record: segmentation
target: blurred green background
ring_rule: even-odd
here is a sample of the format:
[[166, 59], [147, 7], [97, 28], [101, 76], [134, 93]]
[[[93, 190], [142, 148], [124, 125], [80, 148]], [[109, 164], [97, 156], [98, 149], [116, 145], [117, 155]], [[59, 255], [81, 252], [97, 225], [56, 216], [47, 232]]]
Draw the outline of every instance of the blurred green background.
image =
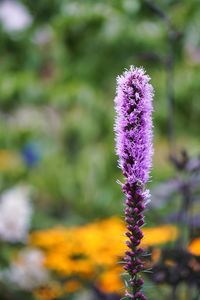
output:
[[[154, 114], [155, 146], [155, 159], [152, 175], [152, 185], [174, 173], [168, 162], [169, 149], [167, 134], [168, 123], [167, 84], [167, 70], [170, 47], [168, 40], [169, 29], [166, 21], [146, 1], [132, 0], [79, 0], [44, 0], [40, 1], [24, 0], [19, 2], [13, 1], [0, 1], [0, 149], [0, 187], [1, 191], [20, 183], [29, 184], [33, 189], [34, 211], [33, 228], [44, 228], [59, 222], [66, 224], [81, 224], [99, 218], [115, 215], [122, 215], [123, 206], [122, 195], [116, 180], [121, 178], [121, 173], [117, 166], [117, 159], [114, 149], [114, 135], [113, 130], [114, 116], [113, 99], [115, 95], [116, 76], [131, 64], [144, 67], [152, 79], [152, 83], [155, 89]], [[174, 71], [172, 82], [174, 86], [174, 128], [178, 147], [187, 149], [191, 152], [198, 152], [200, 130], [199, 126], [200, 114], [199, 96], [200, 92], [200, 7], [197, 0], [159, 0], [155, 1], [169, 17], [177, 33], [173, 41]]]

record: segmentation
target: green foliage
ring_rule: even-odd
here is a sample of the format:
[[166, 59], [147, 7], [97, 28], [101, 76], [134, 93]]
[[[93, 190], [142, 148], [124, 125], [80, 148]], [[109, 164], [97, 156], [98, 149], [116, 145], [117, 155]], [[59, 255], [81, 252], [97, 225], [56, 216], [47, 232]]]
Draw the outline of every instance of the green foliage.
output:
[[[167, 133], [166, 70], [166, 59], [168, 55], [167, 34], [167, 27], [164, 21], [149, 8], [145, 1], [133, 0], [107, 1], [103, 0], [95, 1], [90, 0], [82, 1], [66, 0], [40, 1], [22, 0], [34, 20], [29, 27], [20, 32], [6, 32], [0, 25], [0, 44], [1, 50], [0, 87], [1, 131], [0, 144], [2, 149], [14, 149], [20, 156], [25, 144], [33, 142], [40, 145], [40, 160], [34, 168], [27, 168], [24, 163], [9, 172], [3, 172], [0, 179], [1, 190], [20, 181], [25, 181], [35, 187], [35, 199], [39, 212], [48, 212], [50, 220], [58, 217], [68, 222], [84, 222], [89, 219], [122, 213], [121, 191], [115, 182], [120, 176], [114, 151], [113, 118], [113, 100], [115, 92], [115, 77], [131, 64], [144, 66], [152, 78], [152, 82], [155, 88], [155, 112], [154, 117], [155, 129], [159, 138]], [[197, 124], [200, 117], [199, 98], [199, 74], [200, 62], [197, 56], [200, 42], [198, 34], [200, 9], [195, 0], [185, 1], [156, 1], [169, 16], [180, 36], [174, 41], [175, 61], [174, 79], [175, 93], [175, 112], [177, 129], [179, 133], [198, 134]], [[160, 169], [155, 167], [156, 178], [165, 178], [165, 168], [160, 175]], [[166, 174], [170, 173], [166, 166]]]

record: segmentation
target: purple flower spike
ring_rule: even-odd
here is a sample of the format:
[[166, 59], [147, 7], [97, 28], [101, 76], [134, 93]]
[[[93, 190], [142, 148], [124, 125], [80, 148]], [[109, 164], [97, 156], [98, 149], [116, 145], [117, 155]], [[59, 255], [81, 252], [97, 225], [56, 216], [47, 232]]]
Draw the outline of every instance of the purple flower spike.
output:
[[149, 81], [149, 77], [142, 68], [135, 68], [131, 65], [130, 70], [126, 70], [122, 75], [117, 78], [117, 94], [115, 98], [116, 120], [115, 124], [116, 142], [116, 151], [119, 158], [119, 165], [126, 179], [122, 186], [122, 190], [126, 196], [125, 220], [127, 224], [127, 230], [126, 235], [129, 239], [126, 243], [129, 250], [126, 252], [124, 269], [130, 274], [130, 287], [126, 294], [127, 298], [137, 300], [146, 298], [141, 291], [143, 281], [139, 274], [144, 268], [142, 260], [143, 251], [138, 247], [141, 242], [143, 235], [140, 227], [144, 225], [144, 219], [143, 212], [149, 197], [148, 190], [145, 189], [145, 185], [148, 180], [152, 162], [152, 156], [153, 152], [152, 141], [153, 136], [152, 131], [152, 109], [153, 89]]

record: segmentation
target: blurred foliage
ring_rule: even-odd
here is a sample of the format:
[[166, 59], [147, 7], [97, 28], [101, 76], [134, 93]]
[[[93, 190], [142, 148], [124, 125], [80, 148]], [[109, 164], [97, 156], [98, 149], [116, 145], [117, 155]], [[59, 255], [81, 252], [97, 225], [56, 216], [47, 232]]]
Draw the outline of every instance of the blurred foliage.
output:
[[[25, 9], [29, 17], [29, 24], [18, 30], [7, 28], [0, 14], [0, 187], [1, 192], [17, 184], [25, 184], [32, 187], [35, 214], [33, 215], [32, 230], [45, 229], [60, 223], [64, 225], [81, 225], [93, 220], [123, 214], [123, 197], [116, 180], [121, 178], [121, 173], [117, 166], [117, 158], [114, 151], [114, 139], [113, 128], [114, 118], [113, 99], [115, 95], [115, 77], [130, 65], [143, 66], [151, 77], [155, 89], [154, 116], [155, 142], [155, 155], [151, 186], [175, 174], [173, 167], [168, 163], [169, 149], [167, 140], [168, 114], [166, 76], [169, 59], [169, 30], [165, 17], [156, 10], [154, 4], [159, 6], [164, 13], [168, 16], [176, 34], [172, 47], [174, 58], [174, 72], [172, 80], [175, 96], [175, 129], [178, 148], [185, 147], [192, 153], [197, 153], [200, 144], [198, 140], [200, 113], [199, 97], [200, 91], [200, 37], [199, 33], [200, 21], [200, 8], [198, 0], [116, 0], [52, 0], [34, 1], [30, 0], [6, 1], [10, 3], [20, 3]], [[172, 211], [180, 204], [177, 196], [168, 205], [147, 212], [148, 225], [162, 222], [163, 215]], [[59, 288], [56, 284], [36, 290], [34, 295], [39, 299], [59, 299]], [[13, 250], [10, 245], [4, 244], [1, 251], [1, 266], [7, 265], [13, 253], [19, 248], [17, 244]], [[0, 286], [4, 299], [33, 299], [33, 295], [23, 292], [19, 295], [12, 289], [4, 293], [4, 286]], [[76, 282], [71, 281], [64, 291], [73, 291], [79, 288]], [[190, 246], [194, 253], [199, 254], [199, 239]], [[23, 16], [14, 17], [12, 10], [6, 22], [23, 19]], [[115, 284], [116, 274], [112, 272], [104, 276]], [[164, 285], [160, 294], [167, 299], [169, 294]], [[147, 293], [155, 299], [154, 288]], [[0, 7], [5, 0], [0, 0]]]
[[[155, 173], [156, 178], [165, 178], [172, 172], [164, 162], [162, 173], [158, 167], [166, 158], [159, 150], [161, 137], [165, 140], [167, 129], [166, 75], [166, 64], [168, 53], [167, 28], [164, 20], [154, 13], [145, 1], [134, 0], [104, 1], [53, 0], [49, 6], [49, 1], [37, 1], [25, 0], [20, 2], [26, 7], [32, 19], [31, 24], [22, 30], [14, 31], [5, 30], [3, 22], [0, 26], [1, 67], [0, 72], [0, 108], [1, 112], [0, 131], [0, 147], [4, 150], [15, 151], [21, 155], [22, 164], [15, 167], [15, 170], [3, 171], [0, 180], [2, 190], [18, 181], [25, 181], [34, 186], [38, 210], [44, 209], [52, 216], [62, 218], [67, 222], [83, 222], [87, 220], [122, 213], [122, 204], [120, 190], [116, 184], [116, 179], [120, 177], [114, 152], [113, 118], [114, 119], [113, 103], [116, 76], [131, 64], [144, 66], [152, 78], [152, 82], [155, 88], [155, 106], [154, 121], [157, 140]], [[187, 133], [194, 136], [199, 134], [198, 121], [200, 117], [199, 95], [200, 43], [198, 32], [200, 16], [200, 11], [197, 1], [169, 1], [156, 1], [169, 16], [179, 35], [174, 44], [175, 66], [174, 72], [176, 129], [180, 135]], [[30, 158], [37, 156], [38, 162], [29, 163]], [[30, 154], [24, 151], [31, 144]]]

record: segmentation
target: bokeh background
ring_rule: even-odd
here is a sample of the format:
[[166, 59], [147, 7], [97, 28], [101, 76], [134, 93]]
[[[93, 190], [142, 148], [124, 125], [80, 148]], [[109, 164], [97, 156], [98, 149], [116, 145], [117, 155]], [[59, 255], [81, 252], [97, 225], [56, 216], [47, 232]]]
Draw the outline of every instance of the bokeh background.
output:
[[[155, 90], [154, 111], [155, 154], [151, 181], [148, 187], [153, 191], [159, 184], [159, 190], [166, 192], [166, 186], [160, 186], [162, 182], [176, 177], [177, 171], [168, 157], [184, 148], [191, 156], [199, 154], [200, 86], [200, 7], [197, 0], [167, 0], [163, 1], [123, 0], [61, 0], [22, 1], [0, 0], [0, 189], [1, 193], [0, 204], [0, 264], [2, 268], [0, 275], [1, 299], [116, 299], [121, 290], [116, 278], [122, 271], [111, 269], [107, 270], [103, 279], [98, 277], [102, 266], [109, 265], [108, 258], [123, 252], [113, 250], [121, 247], [119, 239], [123, 242], [123, 226], [120, 222], [123, 216], [123, 196], [116, 179], [123, 180], [121, 173], [117, 166], [113, 132], [114, 114], [113, 101], [115, 94], [116, 76], [131, 65], [143, 66], [151, 78]], [[146, 214], [147, 227], [155, 227], [148, 245], [159, 243], [165, 229], [166, 242], [175, 239], [177, 227], [166, 221], [166, 215], [173, 211], [179, 205], [180, 197], [176, 195], [171, 202], [163, 202], [156, 197], [154, 209], [150, 207]], [[79, 266], [81, 256], [73, 256], [74, 262], [61, 260], [62, 254], [76, 252], [79, 247], [90, 254], [94, 251], [95, 271], [89, 267], [89, 262]], [[148, 282], [146, 292], [152, 300], [159, 293], [166, 300], [169, 294], [168, 286], [158, 287], [156, 293], [154, 283]], [[27, 284], [23, 276], [27, 278], [23, 265], [34, 273]], [[53, 249], [55, 240], [63, 244]], [[182, 291], [178, 299], [188, 299]], [[31, 268], [38, 263], [37, 273]], [[106, 256], [102, 262], [95, 259]], [[45, 254], [48, 247], [48, 263]], [[108, 239], [114, 235], [116, 240]], [[73, 244], [74, 250], [68, 248]], [[68, 245], [67, 249], [62, 245]]]

